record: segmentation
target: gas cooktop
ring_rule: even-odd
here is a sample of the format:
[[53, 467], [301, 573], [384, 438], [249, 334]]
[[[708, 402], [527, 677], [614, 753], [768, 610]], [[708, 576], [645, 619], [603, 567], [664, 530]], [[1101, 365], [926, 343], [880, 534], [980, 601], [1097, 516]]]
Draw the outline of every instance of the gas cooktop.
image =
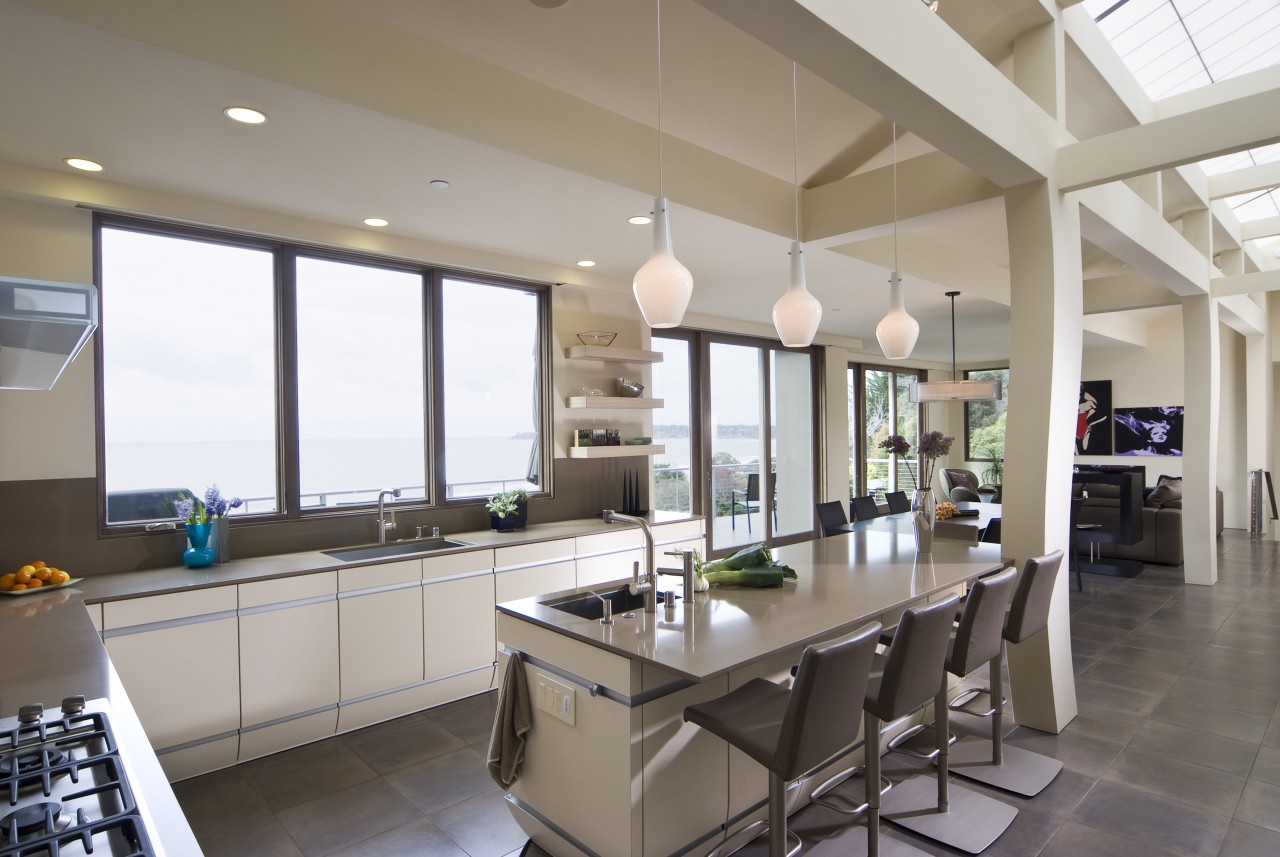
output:
[[86, 701], [81, 695], [63, 700], [61, 712], [46, 716], [41, 705], [23, 706], [18, 716], [0, 720], [0, 853], [0, 857], [104, 857], [155, 857], [111, 729], [105, 700]]

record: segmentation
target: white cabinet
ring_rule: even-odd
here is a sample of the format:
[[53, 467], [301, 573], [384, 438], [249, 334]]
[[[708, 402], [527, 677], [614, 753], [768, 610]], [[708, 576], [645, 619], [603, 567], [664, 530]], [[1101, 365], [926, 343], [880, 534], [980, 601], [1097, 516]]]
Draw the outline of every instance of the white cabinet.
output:
[[424, 651], [425, 679], [430, 680], [481, 668], [491, 668], [495, 660], [495, 598], [493, 569], [494, 551], [482, 550], [423, 560], [422, 602], [424, 617]]
[[495, 553], [495, 594], [497, 604], [572, 588], [576, 585], [574, 539], [561, 539], [500, 548]]
[[[172, 779], [233, 764], [237, 758], [240, 717], [239, 666], [236, 586], [223, 587], [106, 603], [102, 608], [105, 646], [152, 745], [159, 751], [161, 764]], [[174, 751], [169, 749], [191, 742], [202, 742], [197, 746]]]
[[336, 728], [339, 681], [337, 572], [322, 573], [242, 584], [239, 588], [240, 677], [242, 734], [239, 756], [242, 761], [332, 735]]
[[340, 696], [343, 702], [421, 682], [424, 676], [423, 649], [423, 608], [421, 592], [422, 561], [416, 559], [338, 571], [339, 594]]

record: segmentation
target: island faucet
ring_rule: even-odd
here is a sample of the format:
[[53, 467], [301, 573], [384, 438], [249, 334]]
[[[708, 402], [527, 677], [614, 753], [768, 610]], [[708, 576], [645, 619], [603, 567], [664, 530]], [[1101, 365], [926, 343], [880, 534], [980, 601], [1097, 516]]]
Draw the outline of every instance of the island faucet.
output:
[[377, 542], [383, 545], [386, 541], [386, 535], [388, 531], [394, 531], [396, 527], [394, 516], [394, 509], [391, 513], [391, 521], [386, 520], [385, 498], [389, 496], [397, 498], [401, 497], [402, 489], [386, 489], [379, 492], [377, 501], [378, 505], [377, 520]]
[[652, 531], [646, 519], [615, 512], [609, 508], [602, 511], [602, 517], [605, 523], [620, 522], [637, 524], [643, 530], [645, 541], [645, 557], [642, 574], [638, 564], [633, 567], [633, 580], [629, 587], [630, 594], [644, 594], [644, 613], [655, 613], [657, 602], [657, 586], [655, 570], [655, 545]]

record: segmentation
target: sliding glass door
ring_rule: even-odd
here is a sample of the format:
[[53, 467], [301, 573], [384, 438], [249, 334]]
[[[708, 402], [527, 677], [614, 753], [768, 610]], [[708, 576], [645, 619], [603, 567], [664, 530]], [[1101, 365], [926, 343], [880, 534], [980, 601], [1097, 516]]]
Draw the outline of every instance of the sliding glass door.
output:
[[[849, 368], [849, 388], [852, 396], [857, 396], [857, 426], [851, 422], [851, 459], [857, 459], [856, 467], [851, 468], [857, 478], [851, 481], [851, 489], [854, 496], [870, 495], [883, 504], [885, 493], [898, 490], [910, 492], [916, 488], [918, 469], [915, 452], [920, 430], [920, 406], [909, 402], [909, 385], [919, 379], [919, 371], [886, 367], [852, 364]], [[912, 455], [896, 458], [881, 448], [880, 443], [892, 434], [902, 435], [912, 447]], [[851, 416], [856, 412], [851, 401]]]

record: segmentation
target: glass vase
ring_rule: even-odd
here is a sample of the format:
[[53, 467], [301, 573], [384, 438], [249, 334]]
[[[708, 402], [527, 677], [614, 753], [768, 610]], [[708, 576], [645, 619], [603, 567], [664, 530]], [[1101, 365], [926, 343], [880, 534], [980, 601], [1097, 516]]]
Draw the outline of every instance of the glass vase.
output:
[[212, 528], [208, 545], [216, 552], [214, 562], [218, 564], [226, 563], [231, 560], [230, 539], [230, 528], [228, 518], [224, 516], [215, 518], [210, 521]]
[[936, 500], [931, 488], [922, 488], [916, 490], [914, 494], [911, 509], [917, 552], [922, 553], [931, 553], [934, 531], [936, 520]]
[[186, 530], [190, 547], [183, 553], [183, 563], [190, 568], [201, 568], [209, 566], [215, 561], [215, 550], [207, 546], [212, 526], [209, 522], [203, 524], [186, 524]]

